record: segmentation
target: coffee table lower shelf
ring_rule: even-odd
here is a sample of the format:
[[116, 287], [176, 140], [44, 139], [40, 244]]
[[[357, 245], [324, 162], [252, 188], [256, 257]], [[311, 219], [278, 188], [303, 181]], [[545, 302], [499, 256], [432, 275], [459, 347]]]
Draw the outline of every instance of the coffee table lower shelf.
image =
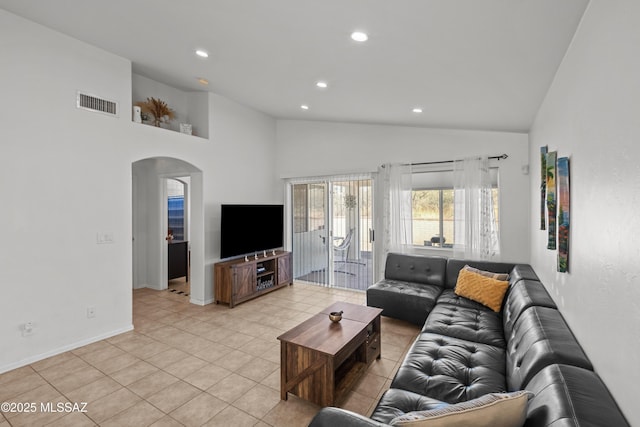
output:
[[345, 398], [349, 391], [353, 389], [353, 387], [360, 377], [361, 378], [367, 368], [367, 364], [363, 362], [351, 360], [353, 361], [348, 361], [340, 367], [338, 369], [335, 376], [336, 378], [334, 404], [339, 403]]

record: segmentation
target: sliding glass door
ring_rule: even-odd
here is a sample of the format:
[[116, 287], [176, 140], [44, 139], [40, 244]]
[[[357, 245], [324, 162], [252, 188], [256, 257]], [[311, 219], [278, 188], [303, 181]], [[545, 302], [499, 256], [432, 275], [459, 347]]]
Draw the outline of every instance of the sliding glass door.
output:
[[329, 261], [326, 249], [327, 241], [327, 213], [328, 209], [327, 200], [328, 194], [326, 182], [293, 183], [291, 188], [292, 200], [291, 206], [293, 222], [292, 226], [293, 236], [293, 264], [294, 278], [328, 286], [327, 273]]
[[373, 258], [373, 198], [372, 179], [368, 176], [338, 177], [315, 181], [291, 182], [293, 234], [294, 279], [325, 286], [364, 290], [372, 284]]

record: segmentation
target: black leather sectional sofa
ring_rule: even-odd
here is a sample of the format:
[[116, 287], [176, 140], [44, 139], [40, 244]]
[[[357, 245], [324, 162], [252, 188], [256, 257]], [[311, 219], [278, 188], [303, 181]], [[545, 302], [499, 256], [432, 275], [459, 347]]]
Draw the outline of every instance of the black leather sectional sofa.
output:
[[[531, 391], [525, 427], [549, 427], [586, 426], [629, 427], [627, 422], [603, 382], [593, 370], [593, 366], [568, 327], [553, 300], [529, 265], [472, 261], [389, 253], [385, 268], [385, 279], [370, 287], [367, 292], [367, 305], [383, 308], [383, 315], [406, 320], [424, 327], [406, 356], [389, 388], [380, 399], [370, 418], [337, 408], [323, 408], [313, 419], [310, 426], [386, 426], [396, 417], [415, 411], [422, 411], [470, 400], [486, 394], [522, 390]], [[509, 273], [509, 286], [500, 312], [495, 312], [479, 303], [456, 295], [454, 291], [460, 270], [467, 264], [478, 269], [499, 273]]]

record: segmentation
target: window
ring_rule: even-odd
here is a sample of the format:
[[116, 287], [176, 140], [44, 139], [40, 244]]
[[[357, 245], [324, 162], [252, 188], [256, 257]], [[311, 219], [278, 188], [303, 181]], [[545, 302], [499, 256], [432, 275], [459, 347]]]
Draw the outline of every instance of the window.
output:
[[293, 196], [293, 229], [294, 233], [299, 233], [308, 231], [308, 223], [307, 219], [308, 215], [308, 184], [295, 184], [292, 186]]
[[324, 228], [325, 214], [325, 184], [310, 183], [312, 184], [296, 184], [292, 185], [293, 199], [293, 229], [294, 233], [301, 233], [317, 229]]
[[[452, 248], [455, 242], [454, 229], [454, 196], [452, 171], [420, 171], [412, 173], [412, 245], [442, 248]], [[499, 195], [497, 169], [492, 169], [493, 188], [492, 193], [495, 221], [497, 226], [499, 209]]]
[[412, 243], [415, 245], [426, 246], [451, 247], [454, 241], [453, 228], [454, 203], [453, 202], [453, 189], [429, 189], [425, 190], [412, 190]]
[[184, 233], [184, 196], [168, 196], [168, 228], [173, 236], [173, 239], [177, 241], [181, 241], [185, 240]]
[[177, 179], [167, 179], [167, 188], [168, 196], [167, 200], [168, 216], [168, 233], [173, 234], [173, 241], [181, 241], [185, 240], [185, 208], [184, 204], [185, 200], [185, 183]]

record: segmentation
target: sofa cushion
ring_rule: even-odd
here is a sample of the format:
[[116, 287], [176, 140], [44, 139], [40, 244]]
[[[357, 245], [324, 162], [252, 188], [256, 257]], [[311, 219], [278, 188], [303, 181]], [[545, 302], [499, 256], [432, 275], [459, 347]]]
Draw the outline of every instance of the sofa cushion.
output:
[[382, 315], [407, 321], [419, 325], [423, 325], [427, 316], [435, 304], [438, 297], [442, 290], [441, 286], [416, 283], [385, 279], [369, 287], [366, 292], [367, 305], [371, 307], [377, 307], [383, 309]]
[[522, 427], [526, 418], [528, 401], [530, 393], [526, 391], [519, 391], [510, 393], [491, 393], [472, 400], [425, 411], [416, 411], [405, 414], [394, 419], [389, 423], [393, 426], [420, 427], [443, 427], [460, 426], [489, 427]]
[[462, 269], [459, 273], [455, 290], [455, 294], [462, 296], [480, 303], [490, 308], [496, 312], [500, 312], [505, 294], [509, 285], [508, 281], [501, 281]]
[[410, 412], [429, 410], [438, 408], [448, 404], [437, 399], [431, 398], [412, 392], [400, 389], [390, 388], [384, 393], [372, 414], [371, 418], [377, 421], [388, 424], [395, 418]]
[[556, 305], [542, 283], [538, 281], [526, 280], [521, 280], [511, 286], [507, 294], [503, 308], [503, 313], [504, 333], [506, 337], [511, 334], [514, 324], [525, 310], [532, 306], [540, 306], [544, 307], [557, 308]]
[[592, 365], [560, 314], [556, 309], [545, 307], [532, 306], [523, 312], [515, 323], [511, 334], [507, 338], [506, 368], [508, 388], [511, 391], [522, 389], [525, 384], [545, 366], [558, 363], [576, 366], [592, 370]]
[[388, 424], [384, 423], [380, 423], [364, 416], [351, 411], [335, 407], [324, 407], [315, 415], [309, 424], [308, 427], [381, 427], [388, 427]]
[[566, 427], [625, 427], [629, 426], [603, 382], [594, 372], [578, 367], [554, 364], [546, 367], [536, 374], [525, 387], [535, 395], [529, 401], [527, 420], [524, 427], [568, 426]]
[[442, 304], [446, 304], [463, 307], [488, 310], [489, 309], [479, 303], [469, 299], [456, 295], [454, 289], [449, 289], [447, 288], [442, 291], [436, 302], [436, 305]]
[[464, 307], [442, 303], [438, 303], [430, 313], [423, 327], [422, 332], [438, 334], [474, 342], [486, 344], [498, 347], [505, 348], [505, 344], [503, 328], [502, 316], [482, 306], [476, 308]]
[[447, 258], [434, 256], [430, 257], [393, 253], [388, 253], [385, 266], [385, 279], [425, 284], [429, 284], [444, 287], [447, 262]]
[[510, 271], [509, 278], [510, 284], [512, 285], [522, 280], [527, 280], [540, 281], [537, 275], [531, 266], [527, 264], [516, 264], [511, 272]]
[[505, 366], [505, 349], [498, 347], [430, 333], [421, 333], [408, 352], [392, 382], [391, 387], [406, 390], [450, 403], [455, 403], [472, 399], [488, 393], [506, 391]]
[[457, 282], [459, 272], [467, 265], [480, 270], [489, 271], [496, 273], [503, 273], [510, 274], [516, 265], [512, 263], [507, 263], [484, 261], [477, 261], [452, 258], [448, 260], [446, 268], [446, 275], [445, 288], [449, 288], [454, 289]]

